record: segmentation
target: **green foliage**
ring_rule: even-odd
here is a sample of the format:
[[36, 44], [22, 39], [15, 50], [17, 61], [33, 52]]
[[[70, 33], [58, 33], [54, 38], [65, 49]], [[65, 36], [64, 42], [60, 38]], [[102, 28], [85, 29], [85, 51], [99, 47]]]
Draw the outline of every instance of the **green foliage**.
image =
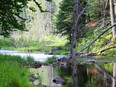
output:
[[57, 58], [55, 57], [50, 57], [52, 58], [48, 58], [44, 63], [45, 64], [51, 64], [57, 60]]
[[[99, 38], [94, 44], [89, 47], [89, 49], [86, 49], [85, 52], [88, 52], [86, 51], [90, 52], [94, 52], [99, 51], [105, 48], [111, 47], [111, 46], [115, 45], [115, 40], [112, 40], [112, 34], [110, 29], [109, 31]], [[92, 42], [90, 41], [92, 41], [105, 29], [101, 28], [103, 29], [99, 29], [99, 27], [93, 27], [95, 28], [88, 29], [86, 32], [85, 36], [83, 38], [79, 38], [77, 41], [77, 46], [76, 50], [80, 50], [84, 48], [86, 46]], [[101, 54], [105, 54], [107, 56], [112, 57], [116, 57], [115, 52], [115, 48], [114, 48], [110, 50], [108, 50], [106, 51]], [[100, 53], [99, 55], [101, 55]]]
[[115, 59], [116, 55], [116, 48], [115, 48], [105, 51], [104, 55], [105, 53], [106, 55], [106, 56], [110, 57], [114, 57]]
[[9, 38], [4, 38], [6, 39], [0, 38], [0, 48], [8, 47], [12, 47], [13, 45], [13, 40]]
[[[56, 32], [62, 34], [63, 35], [67, 35], [68, 33], [68, 36], [71, 31], [71, 27], [72, 19], [71, 21], [72, 17], [71, 14], [72, 16], [73, 5], [72, 7], [73, 1], [72, 0], [68, 0], [67, 2], [67, 0], [63, 0], [60, 5], [60, 9], [58, 15], [57, 14], [56, 25], [56, 30], [57, 28]], [[69, 5], [69, 3], [70, 3], [70, 4]]]
[[29, 74], [29, 70], [27, 68], [21, 67], [19, 66], [17, 62], [10, 63], [5, 61], [4, 60], [1, 64], [0, 62], [0, 87], [30, 87]]
[[[56, 17], [57, 17], [55, 24], [55, 27], [56, 31], [55, 32], [61, 35], [66, 35], [69, 40], [70, 44], [71, 42], [71, 29], [73, 25], [73, 14], [72, 16], [73, 8], [73, 1], [71, 0], [66, 1], [68, 0], [62, 0], [61, 5], [60, 3], [59, 11]], [[81, 18], [79, 18], [77, 26], [78, 26], [77, 31], [77, 37], [79, 37], [83, 36], [84, 30], [84, 28], [83, 28], [85, 25], [86, 17], [85, 12], [81, 14], [83, 15], [79, 17]], [[79, 6], [78, 13], [80, 13], [76, 15], [79, 15], [80, 14], [82, 10], [86, 5], [85, 3], [87, 2], [85, 0], [81, 0], [80, 2], [79, 0], [79, 4], [78, 8]]]
[[[6, 37], [8, 37], [11, 33], [13, 31], [20, 30], [24, 31], [26, 30], [25, 26], [25, 22], [27, 19], [20, 14], [23, 13], [24, 9], [28, 7], [27, 4], [28, 6], [28, 2], [33, 1], [40, 10], [42, 12], [44, 11], [41, 6], [40, 3], [35, 0], [9, 0], [11, 1], [7, 0], [0, 0], [0, 29], [1, 27], [0, 35], [2, 35]], [[46, 0], [50, 2], [53, 0]], [[32, 8], [34, 7], [30, 7], [28, 8]]]
[[107, 64], [102, 64], [101, 67], [105, 70], [112, 75], [113, 73], [113, 64], [111, 63]]
[[[28, 0], [23, 0], [25, 1], [21, 0], [13, 1], [5, 0], [1, 0], [0, 3], [1, 4], [0, 7], [0, 20], [1, 30], [1, 34], [5, 36], [6, 37], [8, 37], [11, 32], [17, 30], [17, 29], [20, 30], [25, 30], [24, 27], [25, 26], [24, 23], [20, 23], [20, 22], [26, 20], [20, 16], [21, 11], [22, 12], [26, 5]], [[22, 21], [19, 21], [20, 20]]]

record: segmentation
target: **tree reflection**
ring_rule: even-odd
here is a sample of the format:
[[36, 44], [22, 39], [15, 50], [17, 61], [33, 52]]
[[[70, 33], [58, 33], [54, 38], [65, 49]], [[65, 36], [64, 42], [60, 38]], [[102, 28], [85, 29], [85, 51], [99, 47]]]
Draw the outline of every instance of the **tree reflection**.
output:
[[[72, 67], [63, 68], [65, 67], [59, 67], [58, 66], [57, 71], [60, 77], [62, 77], [65, 81], [66, 82], [62, 84], [62, 87], [72, 87], [74, 86], [73, 79], [76, 78], [78, 82], [77, 82], [78, 84], [74, 87], [116, 87], [116, 79], [115, 81], [116, 75], [116, 63], [112, 64], [111, 63], [109, 64], [92, 64], [78, 65], [76, 66], [77, 71], [75, 77], [72, 78], [72, 69], [76, 67], [71, 66]], [[114, 74], [111, 74], [112, 73]]]
[[72, 87], [73, 83], [72, 82], [71, 69], [70, 67], [65, 68], [67, 67], [57, 67], [56, 69], [60, 77], [61, 77], [66, 81], [62, 84], [63, 86], [64, 87]]

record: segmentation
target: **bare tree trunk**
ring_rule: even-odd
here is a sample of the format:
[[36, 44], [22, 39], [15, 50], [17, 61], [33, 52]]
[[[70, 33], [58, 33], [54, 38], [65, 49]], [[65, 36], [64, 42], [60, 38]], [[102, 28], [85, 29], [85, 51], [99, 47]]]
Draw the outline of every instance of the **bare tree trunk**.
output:
[[113, 75], [114, 79], [112, 79], [112, 87], [116, 87], [116, 63], [114, 63], [113, 68]]
[[[112, 26], [115, 22], [115, 18], [114, 7], [114, 0], [109, 0], [110, 2], [109, 1], [110, 5], [110, 12], [111, 20], [111, 24]], [[113, 38], [116, 34], [116, 29], [115, 25], [112, 29]]]
[[71, 38], [71, 59], [75, 59], [76, 51], [75, 52], [76, 46], [76, 37], [77, 29], [77, 25], [78, 11], [78, 0], [74, 0], [73, 13], [73, 25], [71, 29], [71, 35], [72, 33]]
[[[77, 29], [78, 17], [78, 0], [73, 0], [74, 5], [73, 8], [73, 25], [71, 29], [71, 59], [74, 60], [75, 60], [76, 54], [76, 50], [75, 52], [76, 46], [76, 35], [77, 31], [76, 33]], [[72, 68], [72, 75], [73, 83], [73, 87], [78, 87], [77, 73], [77, 69], [76, 65], [73, 65]]]

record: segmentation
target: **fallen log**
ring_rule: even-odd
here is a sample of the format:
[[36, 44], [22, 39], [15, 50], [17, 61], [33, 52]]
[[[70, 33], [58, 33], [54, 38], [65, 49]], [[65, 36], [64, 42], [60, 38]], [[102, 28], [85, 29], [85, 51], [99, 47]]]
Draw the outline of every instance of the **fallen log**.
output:
[[111, 26], [106, 29], [97, 37], [89, 44], [77, 53], [79, 54], [84, 51], [84, 50], [88, 48], [94, 43], [96, 42], [94, 41], [96, 41], [104, 34], [113, 27], [116, 26], [116, 22], [115, 24]]
[[82, 56], [96, 56], [100, 53], [104, 53], [103, 52], [111, 49], [116, 48], [116, 46], [110, 46], [112, 47], [108, 47], [103, 49], [96, 52], [88, 52], [90, 53], [79, 55]]

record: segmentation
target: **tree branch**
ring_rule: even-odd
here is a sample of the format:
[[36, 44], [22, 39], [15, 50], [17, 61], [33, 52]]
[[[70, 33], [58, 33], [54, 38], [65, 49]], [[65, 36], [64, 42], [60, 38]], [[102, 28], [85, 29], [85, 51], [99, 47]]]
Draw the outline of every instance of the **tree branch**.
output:
[[105, 48], [99, 51], [97, 51], [97, 53], [101, 53], [107, 50], [114, 48], [116, 48], [116, 44], [115, 46], [110, 46], [112, 47]]
[[86, 8], [87, 7], [83, 8], [81, 12], [79, 14], [76, 20], [78, 24], [78, 22], [79, 20], [86, 9]]
[[115, 26], [116, 26], [116, 22], [115, 24], [111, 26], [106, 29], [97, 37], [88, 45], [77, 53], [79, 54], [89, 47], [94, 43], [96, 43], [94, 42], [98, 39], [110, 29]]

